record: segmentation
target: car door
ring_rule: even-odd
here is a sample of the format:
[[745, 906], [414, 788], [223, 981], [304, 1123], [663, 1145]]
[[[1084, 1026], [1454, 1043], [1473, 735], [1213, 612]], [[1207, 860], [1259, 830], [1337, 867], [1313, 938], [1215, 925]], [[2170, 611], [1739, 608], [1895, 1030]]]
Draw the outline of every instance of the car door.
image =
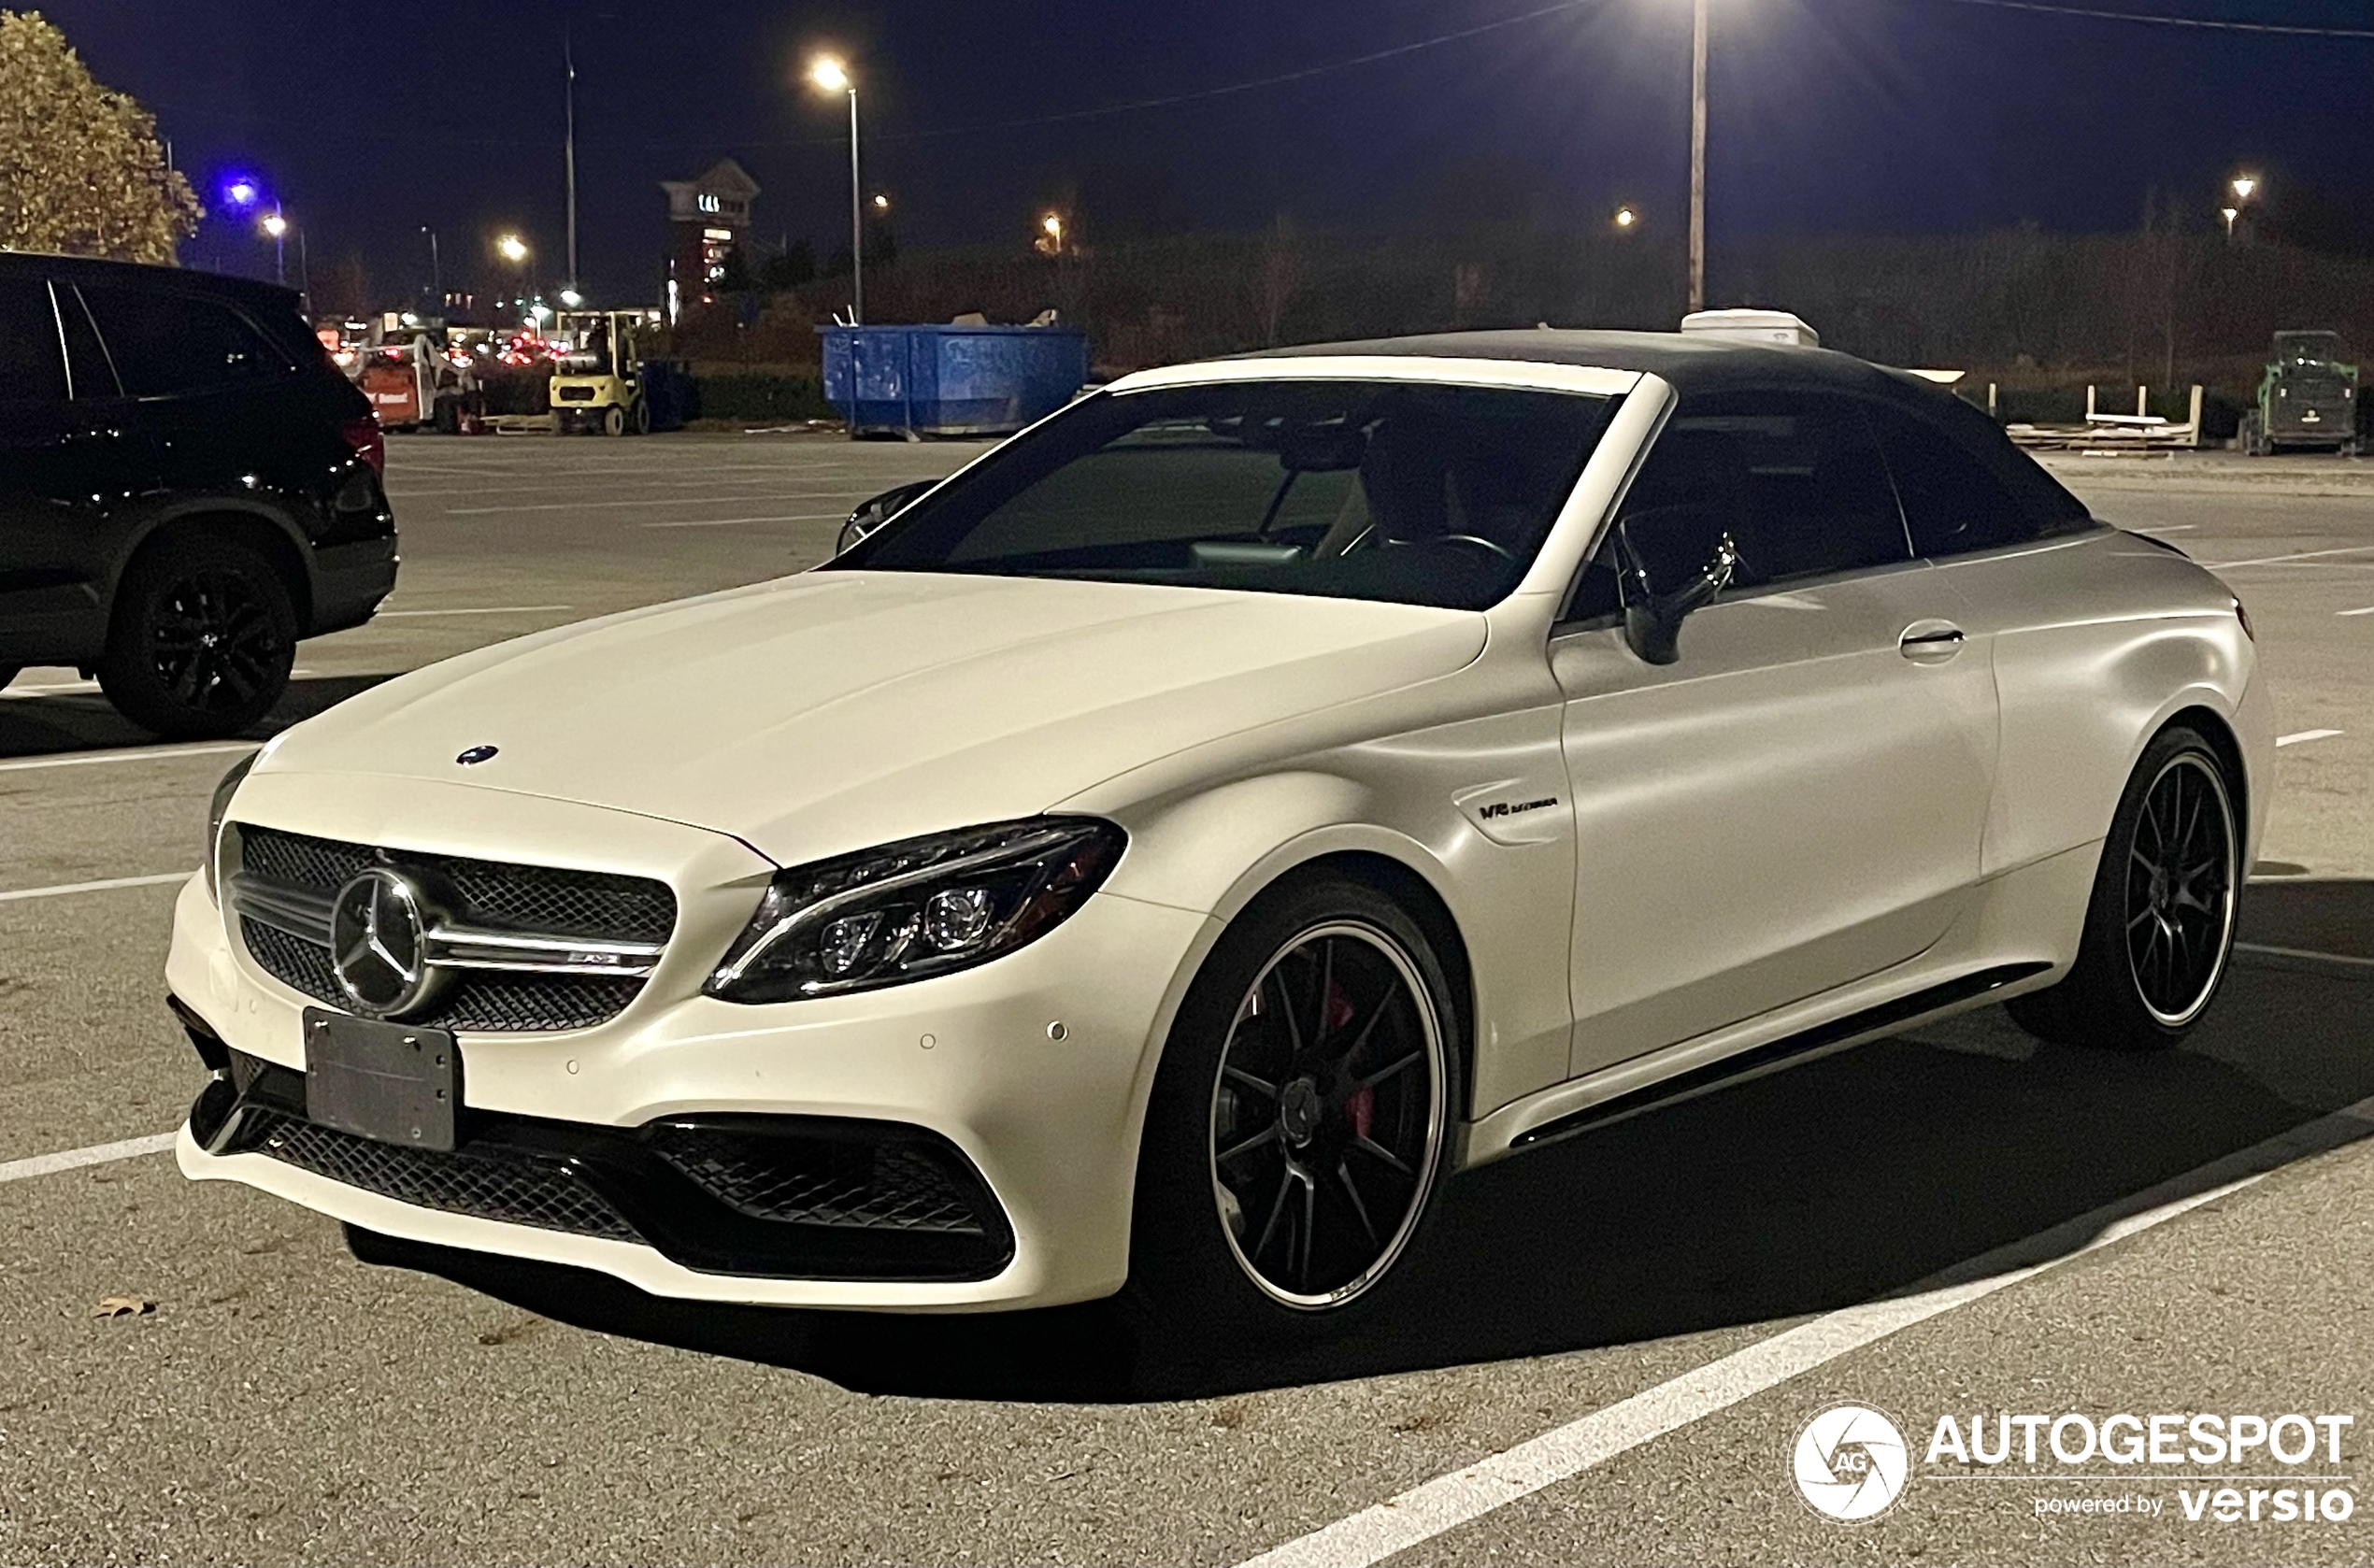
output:
[[89, 661], [101, 649], [106, 634], [105, 590], [109, 562], [150, 477], [146, 447], [71, 301], [36, 275], [14, 271], [0, 279], [0, 664]]
[[94, 321], [124, 391], [136, 400], [141, 421], [153, 444], [164, 486], [184, 499], [212, 492], [236, 495], [265, 489], [301, 493], [314, 478], [293, 456], [307, 449], [288, 437], [291, 431], [308, 429], [312, 423], [293, 363], [260, 329], [226, 301], [143, 284], [80, 284], [78, 291]]
[[[1944, 934], [1975, 884], [1995, 760], [1995, 694], [1985, 658], [1966, 646], [1936, 572], [1913, 557], [1882, 460], [1857, 406], [1824, 394], [1773, 392], [1684, 399], [1655, 443], [1552, 642], [1552, 667], [1565, 696], [1562, 742], [1576, 805], [1578, 883], [1570, 978], [1578, 1016], [1570, 1069], [1580, 1074], [1769, 1012], [1912, 959]], [[1732, 587], [1681, 623], [1676, 662], [1651, 665], [1624, 639], [1614, 562], [1620, 534], [1658, 593], [1681, 586], [1728, 535], [1743, 563]]]

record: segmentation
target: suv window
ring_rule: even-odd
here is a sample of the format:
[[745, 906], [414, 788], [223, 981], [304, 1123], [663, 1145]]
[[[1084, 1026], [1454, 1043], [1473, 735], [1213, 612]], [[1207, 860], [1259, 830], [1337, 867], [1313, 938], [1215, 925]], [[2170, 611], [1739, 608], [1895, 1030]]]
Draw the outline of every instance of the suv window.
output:
[[[1743, 559], [1733, 581], [1742, 589], [1896, 563], [1912, 556], [1884, 460], [1860, 408], [1847, 400], [1816, 393], [1740, 392], [1684, 399], [1649, 453], [1626, 495], [1617, 525], [1659, 593], [1679, 588], [1711, 557], [1722, 536], [1728, 533]], [[1585, 569], [1567, 620], [1612, 613], [1620, 603], [1612, 536]]]
[[284, 376], [291, 368], [288, 360], [236, 311], [216, 300], [101, 285], [84, 287], [81, 292], [104, 338], [125, 393], [136, 397], [169, 396], [238, 386]]
[[47, 283], [32, 278], [0, 278], [0, 401], [11, 403], [62, 403], [67, 397], [56, 321]]
[[2016, 496], [1997, 478], [1947, 434], [1901, 410], [1875, 404], [1868, 411], [1895, 481], [1915, 552], [1924, 557], [1948, 556], [2024, 542], [2038, 533]]

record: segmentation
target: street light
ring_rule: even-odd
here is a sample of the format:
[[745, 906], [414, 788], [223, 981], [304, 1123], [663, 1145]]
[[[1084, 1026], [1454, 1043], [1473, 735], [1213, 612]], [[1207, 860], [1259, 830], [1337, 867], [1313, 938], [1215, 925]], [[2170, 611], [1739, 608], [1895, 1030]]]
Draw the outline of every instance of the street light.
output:
[[2232, 206], [2221, 207], [2220, 211], [2225, 225], [2225, 235], [2229, 242], [2234, 238], [2235, 223], [2239, 215], [2239, 209]]
[[2247, 201], [2252, 196], [2260, 182], [2258, 177], [2248, 175], [2235, 177], [2229, 183], [2236, 198], [2239, 201]]
[[862, 325], [864, 318], [863, 283], [863, 196], [860, 168], [858, 95], [855, 84], [843, 62], [832, 55], [822, 55], [810, 63], [809, 80], [822, 92], [846, 92], [850, 117], [851, 215], [852, 281], [851, 325]]
[[885, 194], [877, 192], [871, 199], [871, 205], [879, 212], [887, 211], [891, 205], [889, 197]]
[[261, 218], [261, 231], [275, 240], [276, 264], [276, 281], [285, 287], [285, 268], [284, 262], [285, 237], [289, 226], [281, 212], [277, 208]]
[[1639, 221], [1637, 211], [1628, 206], [1623, 206], [1618, 207], [1612, 216], [1612, 223], [1619, 232], [1630, 232], [1637, 226]]
[[576, 308], [583, 303], [583, 297], [579, 292], [574, 288], [565, 287], [560, 291], [559, 297], [563, 305], [571, 308]]
[[496, 239], [496, 249], [506, 261], [517, 265], [524, 262], [529, 254], [529, 249], [518, 235], [507, 233]]
[[1041, 244], [1050, 255], [1058, 255], [1062, 253], [1064, 238], [1064, 225], [1060, 215], [1051, 212], [1043, 217], [1041, 226], [1048, 238]]

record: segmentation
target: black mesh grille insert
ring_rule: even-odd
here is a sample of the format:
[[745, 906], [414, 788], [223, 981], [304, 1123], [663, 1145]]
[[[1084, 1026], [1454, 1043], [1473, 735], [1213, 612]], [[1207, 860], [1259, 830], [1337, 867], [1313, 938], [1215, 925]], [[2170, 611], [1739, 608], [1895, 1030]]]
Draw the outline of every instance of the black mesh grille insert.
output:
[[794, 1137], [751, 1137], [702, 1128], [666, 1127], [656, 1132], [652, 1147], [659, 1156], [726, 1205], [756, 1219], [837, 1227], [982, 1234], [986, 1228], [937, 1150], [920, 1144]]
[[[642, 877], [394, 851], [244, 824], [238, 830], [240, 869], [250, 878], [322, 894], [333, 893], [353, 876], [373, 864], [389, 863], [420, 873], [455, 920], [469, 926], [554, 936], [665, 943], [677, 918], [674, 893], [665, 883]], [[469, 973], [435, 1014], [416, 1020], [435, 1027], [490, 1032], [549, 1032], [595, 1027], [618, 1016], [641, 990], [641, 978], [483, 971]], [[348, 1005], [332, 971], [327, 948], [251, 919], [241, 919], [241, 934], [250, 955], [267, 973], [307, 996], [341, 1007]]]
[[515, 1156], [487, 1157], [465, 1149], [449, 1153], [380, 1143], [266, 1110], [250, 1109], [238, 1144], [327, 1178], [424, 1208], [567, 1233], [633, 1242], [643, 1239], [606, 1199], [558, 1165], [539, 1163]]

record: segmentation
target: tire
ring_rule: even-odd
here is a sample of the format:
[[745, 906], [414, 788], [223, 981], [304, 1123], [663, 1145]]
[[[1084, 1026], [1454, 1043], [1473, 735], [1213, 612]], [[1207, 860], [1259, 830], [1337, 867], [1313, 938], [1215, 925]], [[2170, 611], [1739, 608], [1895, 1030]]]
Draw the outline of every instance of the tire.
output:
[[622, 406], [613, 405], [604, 410], [601, 419], [601, 428], [604, 434], [610, 436], [622, 436], [628, 433], [629, 423], [627, 410]]
[[1170, 1033], [1150, 1103], [1137, 1175], [1126, 1309], [1169, 1342], [1243, 1350], [1330, 1338], [1372, 1311], [1423, 1230], [1448, 1170], [1452, 1130], [1464, 1098], [1461, 1011], [1432, 943], [1408, 912], [1376, 889], [1332, 874], [1287, 883], [1258, 899], [1223, 934], [1191, 986]]
[[193, 538], [171, 543], [137, 557], [118, 588], [106, 651], [96, 670], [101, 688], [113, 706], [130, 720], [165, 738], [223, 738], [243, 733], [262, 719], [282, 696], [289, 679], [297, 631], [289, 591], [268, 562], [244, 546], [222, 539]]
[[2009, 1001], [2006, 1008], [2022, 1027], [2046, 1041], [2143, 1051], [2173, 1048], [2192, 1031], [2213, 1001], [2230, 962], [2241, 881], [2241, 831], [2226, 763], [2198, 733], [2172, 725], [2148, 745], [2124, 793], [2105, 842], [2076, 962], [2067, 976], [2051, 989]]
[[651, 427], [651, 414], [648, 400], [639, 397], [632, 404], [629, 418], [629, 428], [634, 435], [642, 435], [650, 434]]

